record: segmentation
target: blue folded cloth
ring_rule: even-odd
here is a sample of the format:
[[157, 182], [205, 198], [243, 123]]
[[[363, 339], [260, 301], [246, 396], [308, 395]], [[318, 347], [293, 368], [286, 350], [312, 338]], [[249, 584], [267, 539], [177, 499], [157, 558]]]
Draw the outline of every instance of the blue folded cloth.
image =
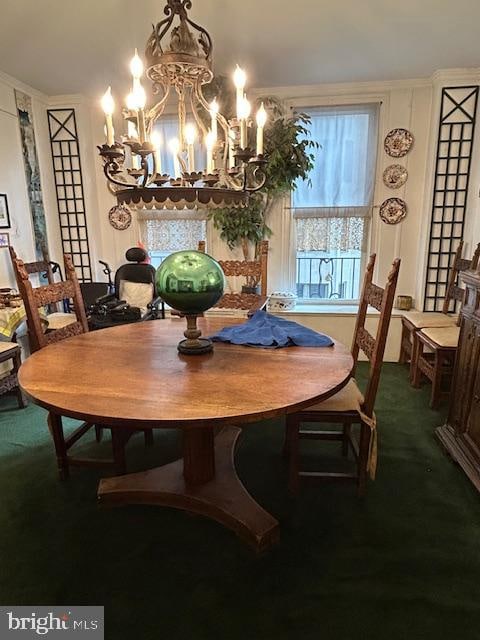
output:
[[221, 331], [209, 338], [214, 341], [229, 342], [233, 344], [267, 348], [276, 348], [289, 346], [328, 347], [334, 344], [331, 338], [325, 335], [291, 321], [286, 320], [259, 310], [246, 322], [241, 324], [223, 328]]

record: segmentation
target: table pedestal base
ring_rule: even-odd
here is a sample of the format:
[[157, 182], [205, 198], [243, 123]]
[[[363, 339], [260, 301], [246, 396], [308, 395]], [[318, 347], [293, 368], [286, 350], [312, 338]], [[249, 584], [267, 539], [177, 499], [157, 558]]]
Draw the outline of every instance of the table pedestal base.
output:
[[[100, 480], [98, 495], [100, 503], [108, 505], [145, 504], [167, 506], [206, 516], [233, 530], [239, 537], [259, 551], [263, 551], [279, 539], [279, 523], [255, 501], [246, 490], [237, 475], [234, 464], [235, 445], [242, 430], [236, 427], [226, 427], [212, 441], [215, 469], [213, 478], [193, 484], [187, 483], [185, 477], [189, 477], [187, 458], [148, 471]], [[201, 438], [203, 448], [208, 447], [208, 438]], [[213, 434], [213, 429], [202, 429], [201, 432]], [[192, 441], [187, 437], [190, 442], [185, 452], [191, 451]], [[197, 442], [196, 430], [192, 430], [191, 434]]]

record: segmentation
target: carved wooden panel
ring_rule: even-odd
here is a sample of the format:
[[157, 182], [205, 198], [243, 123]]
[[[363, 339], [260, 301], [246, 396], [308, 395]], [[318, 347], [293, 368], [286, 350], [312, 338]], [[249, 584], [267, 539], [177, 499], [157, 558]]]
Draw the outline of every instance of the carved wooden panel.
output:
[[366, 297], [369, 305], [380, 311], [382, 307], [383, 298], [384, 294], [384, 289], [378, 286], [373, 283], [369, 283], [366, 287]]
[[240, 261], [233, 260], [229, 261], [218, 261], [226, 276], [253, 276], [257, 278], [261, 278], [261, 266], [260, 262], [248, 261]]
[[370, 361], [372, 358], [375, 346], [375, 340], [371, 335], [364, 327], [360, 327], [357, 332], [356, 341], [358, 346], [368, 358]]
[[85, 332], [82, 323], [77, 321], [66, 326], [51, 332], [47, 333], [45, 337], [48, 344], [55, 343], [72, 336], [79, 335]]
[[74, 287], [72, 282], [68, 280], [53, 284], [47, 285], [33, 289], [33, 295], [38, 307], [44, 306], [56, 302], [72, 298], [74, 295]]

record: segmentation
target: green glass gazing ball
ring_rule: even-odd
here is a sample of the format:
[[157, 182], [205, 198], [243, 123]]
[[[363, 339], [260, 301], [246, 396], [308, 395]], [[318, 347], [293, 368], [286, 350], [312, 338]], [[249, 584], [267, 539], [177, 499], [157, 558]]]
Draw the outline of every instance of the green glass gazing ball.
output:
[[157, 293], [174, 309], [190, 315], [199, 314], [213, 306], [222, 297], [225, 284], [224, 272], [218, 262], [205, 253], [194, 250], [174, 252], [163, 260], [156, 273], [156, 281]]

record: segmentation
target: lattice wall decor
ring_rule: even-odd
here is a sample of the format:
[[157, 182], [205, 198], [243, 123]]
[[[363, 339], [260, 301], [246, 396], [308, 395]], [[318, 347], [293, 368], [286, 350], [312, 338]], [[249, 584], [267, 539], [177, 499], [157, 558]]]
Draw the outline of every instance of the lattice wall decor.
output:
[[472, 152], [474, 137], [479, 86], [468, 86], [464, 87], [442, 88], [441, 109], [437, 147], [435, 174], [426, 278], [424, 306], [424, 311], [440, 311], [445, 297], [448, 276], [458, 244], [463, 237]]
[[75, 113], [75, 109], [52, 109], [47, 111], [59, 216], [63, 251], [71, 255], [79, 279], [84, 282], [92, 281], [91, 265], [85, 207], [82, 173]]

